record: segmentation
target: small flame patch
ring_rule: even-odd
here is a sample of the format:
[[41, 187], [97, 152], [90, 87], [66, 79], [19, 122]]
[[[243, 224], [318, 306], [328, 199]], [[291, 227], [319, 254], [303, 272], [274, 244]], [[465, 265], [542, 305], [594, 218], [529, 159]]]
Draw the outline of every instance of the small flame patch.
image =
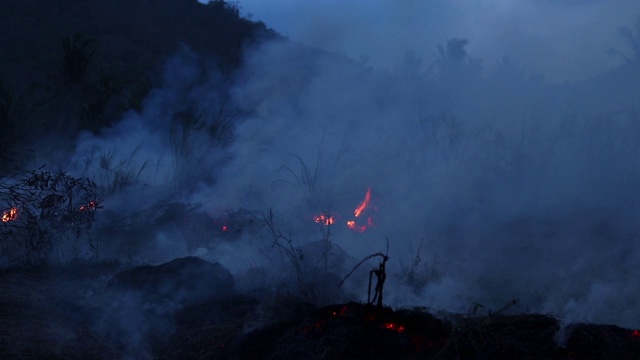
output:
[[358, 217], [363, 214], [363, 213], [368, 207], [370, 203], [371, 197], [371, 189], [369, 188], [366, 193], [364, 199], [360, 204], [354, 211], [354, 217]]
[[[367, 210], [371, 208], [371, 187], [367, 191], [363, 200], [356, 208], [354, 211], [354, 216], [357, 218], [364, 214]], [[370, 227], [374, 225], [373, 219], [369, 216], [367, 219], [366, 224], [360, 224], [355, 220], [350, 220], [346, 222], [347, 228], [357, 232], [363, 233]]]
[[95, 201], [91, 201], [86, 205], [82, 206], [77, 210], [80, 211], [91, 210], [95, 211], [97, 208], [97, 204]]
[[314, 221], [319, 224], [326, 226], [332, 225], [335, 224], [336, 220], [339, 216], [340, 215], [334, 215], [327, 213], [321, 213], [323, 214], [315, 215], [314, 217]]
[[2, 222], [7, 222], [14, 221], [17, 219], [18, 213], [18, 209], [14, 207], [9, 210], [4, 212], [3, 213], [2, 218]]

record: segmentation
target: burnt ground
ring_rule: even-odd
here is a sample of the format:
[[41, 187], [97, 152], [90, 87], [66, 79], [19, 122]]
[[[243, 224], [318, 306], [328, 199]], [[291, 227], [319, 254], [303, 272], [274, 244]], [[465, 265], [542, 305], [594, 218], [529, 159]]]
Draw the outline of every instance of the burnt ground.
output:
[[272, 298], [267, 303], [262, 296], [237, 294], [233, 290], [233, 279], [224, 267], [193, 257], [174, 260], [165, 264], [122, 270], [120, 265], [112, 263], [85, 263], [25, 270], [8, 270], [0, 275], [0, 359], [356, 359], [640, 359], [640, 333], [636, 330], [597, 324], [571, 324], [563, 327], [555, 317], [539, 314], [504, 314], [500, 312], [488, 315], [433, 314], [424, 309], [394, 309], [352, 302], [318, 307], [290, 297]]

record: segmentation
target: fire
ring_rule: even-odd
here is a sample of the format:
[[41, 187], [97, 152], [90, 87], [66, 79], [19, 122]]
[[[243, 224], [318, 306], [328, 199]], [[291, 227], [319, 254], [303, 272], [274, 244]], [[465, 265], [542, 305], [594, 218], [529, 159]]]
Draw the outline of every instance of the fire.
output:
[[[374, 225], [373, 218], [369, 216], [364, 220], [357, 219], [351, 220], [347, 220], [346, 223], [347, 228], [354, 231], [362, 233]], [[324, 226], [336, 225], [341, 216], [339, 213], [329, 212], [324, 212], [313, 216], [315, 222]], [[366, 192], [365, 196], [361, 203], [356, 207], [353, 213], [355, 218], [362, 218], [364, 213], [371, 209], [376, 210], [376, 208], [371, 206], [371, 187]]]
[[90, 201], [87, 205], [81, 206], [78, 210], [78, 211], [91, 210], [96, 210], [97, 206], [97, 205], [95, 201]]
[[317, 223], [327, 226], [332, 225], [334, 224], [336, 220], [336, 216], [328, 214], [329, 213], [322, 213], [322, 214], [314, 216], [314, 221]]
[[[371, 187], [366, 192], [364, 200], [358, 205], [354, 211], [354, 216], [357, 218], [364, 214], [365, 211], [370, 208], [371, 196]], [[352, 230], [362, 233], [366, 231], [368, 227], [373, 226], [373, 219], [368, 216], [366, 224], [359, 224], [354, 220], [350, 220], [346, 222], [347, 227]]]
[[2, 218], [2, 222], [6, 222], [13, 221], [17, 219], [18, 211], [16, 207], [12, 208], [8, 211], [3, 212]]
[[367, 225], [362, 225], [358, 226], [354, 220], [349, 220], [351, 221], [347, 221], [347, 227], [352, 230], [357, 231], [362, 233], [363, 232], [367, 230]]
[[358, 217], [366, 210], [369, 205], [371, 198], [371, 190], [370, 187], [367, 191], [364, 199], [360, 204], [354, 211], [354, 217]]

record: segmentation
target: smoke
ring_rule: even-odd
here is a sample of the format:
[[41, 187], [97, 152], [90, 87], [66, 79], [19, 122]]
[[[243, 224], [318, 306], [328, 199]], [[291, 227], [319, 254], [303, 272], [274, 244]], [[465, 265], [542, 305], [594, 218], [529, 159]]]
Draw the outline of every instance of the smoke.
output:
[[[133, 169], [146, 165], [129, 187], [115, 188], [104, 204], [112, 211], [135, 211], [164, 200], [200, 203], [213, 216], [241, 207], [264, 215], [272, 211], [274, 233], [260, 226], [232, 241], [213, 239], [196, 251], [205, 258], [222, 263], [240, 279], [257, 269], [267, 269], [275, 279], [282, 263], [296, 263], [298, 247], [313, 269], [330, 253], [334, 263], [325, 265], [338, 280], [361, 258], [389, 247], [387, 299], [391, 305], [418, 305], [463, 312], [476, 303], [495, 310], [514, 298], [521, 298], [519, 310], [551, 313], [576, 321], [607, 322], [635, 328], [640, 314], [638, 226], [640, 173], [634, 163], [640, 158], [638, 88], [629, 79], [638, 79], [637, 59], [607, 73], [599, 54], [617, 43], [607, 34], [626, 24], [637, 5], [621, 1], [604, 3], [498, 2], [398, 2], [379, 4], [352, 2], [316, 2], [309, 8], [283, 2], [293, 15], [286, 21], [276, 17], [272, 26], [284, 26], [301, 41], [348, 53], [353, 59], [283, 40], [263, 43], [246, 51], [244, 64], [229, 84], [196, 55], [185, 49], [168, 61], [162, 86], [151, 93], [141, 113], [130, 113], [102, 136], [82, 136], [69, 166], [84, 174], [106, 172], [100, 161], [86, 161], [88, 154], [118, 144], [118, 155], [126, 161], [134, 151]], [[199, 114], [200, 110], [226, 108], [238, 109], [230, 143], [212, 145], [195, 131], [187, 144], [198, 144], [181, 153], [174, 145], [177, 113]], [[150, 244], [162, 244], [162, 256], [189, 254], [188, 237], [158, 228]], [[352, 211], [372, 188], [371, 205], [366, 215], [373, 224], [362, 234], [347, 229], [345, 221], [356, 220]], [[346, 292], [364, 297], [368, 268], [351, 276]], [[330, 230], [314, 222], [313, 215], [322, 212], [340, 215]], [[539, 72], [554, 80], [599, 76], [562, 85], [545, 82], [530, 74]], [[260, 8], [247, 1], [241, 5], [261, 18]], [[328, 239], [334, 244], [331, 252], [317, 245]], [[374, 66], [358, 57], [362, 53], [370, 57]], [[314, 277], [310, 270], [302, 269], [298, 275]], [[282, 234], [279, 245], [273, 246], [274, 235]], [[139, 249], [147, 255], [154, 250], [142, 245]], [[280, 8], [271, 1], [270, 12]], [[487, 64], [500, 57], [496, 67]]]
[[492, 62], [506, 54], [514, 57], [532, 74], [541, 74], [551, 81], [559, 81], [583, 79], [609, 69], [614, 65], [604, 51], [609, 47], [622, 46], [620, 39], [616, 37], [616, 28], [633, 23], [640, 10], [640, 5], [633, 0], [551, 1], [522, 0], [518, 1], [500, 0], [456, 0], [452, 1], [418, 0], [391, 1], [387, 0], [361, 1], [356, 0], [311, 2], [290, 0], [281, 0], [267, 3], [257, 0], [245, 0], [238, 3], [246, 14], [251, 14], [287, 36], [307, 44], [338, 52], [343, 52], [357, 59], [368, 59], [370, 64], [377, 67], [392, 67], [406, 50], [413, 49], [430, 62], [433, 58], [435, 45], [448, 38], [461, 37], [468, 38], [474, 55]]

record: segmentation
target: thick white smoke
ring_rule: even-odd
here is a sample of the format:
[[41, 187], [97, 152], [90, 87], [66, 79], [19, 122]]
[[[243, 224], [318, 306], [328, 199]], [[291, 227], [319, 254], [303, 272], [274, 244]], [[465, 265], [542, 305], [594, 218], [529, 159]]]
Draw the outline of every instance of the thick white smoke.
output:
[[245, 13], [253, 15], [275, 29], [296, 40], [333, 51], [343, 52], [355, 58], [366, 58], [374, 66], [391, 67], [406, 50], [413, 49], [431, 62], [434, 44], [455, 37], [468, 38], [474, 55], [491, 63], [505, 55], [516, 57], [532, 74], [542, 74], [551, 81], [559, 81], [583, 79], [610, 68], [613, 64], [604, 52], [609, 47], [619, 47], [622, 43], [615, 33], [618, 27], [632, 23], [640, 10], [640, 3], [630, 0], [551, 1], [527, 0], [405, 0], [401, 1], [381, 0], [336, 0], [314, 1], [282, 0], [266, 2], [259, 0], [243, 0], [238, 3]]

